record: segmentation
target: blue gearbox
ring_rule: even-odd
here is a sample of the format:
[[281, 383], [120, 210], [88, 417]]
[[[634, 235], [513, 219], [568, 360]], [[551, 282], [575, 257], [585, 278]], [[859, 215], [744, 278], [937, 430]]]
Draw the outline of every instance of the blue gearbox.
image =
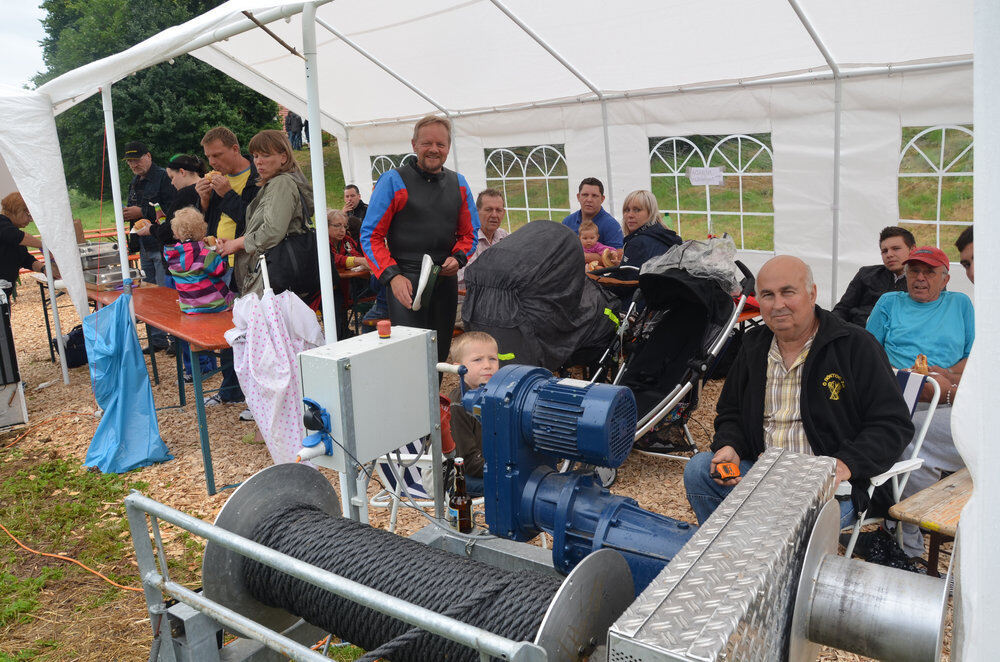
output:
[[484, 491], [487, 523], [492, 534], [520, 541], [530, 540], [543, 530], [552, 535], [554, 567], [568, 573], [584, 556], [605, 546], [621, 551], [630, 565], [638, 594], [694, 533], [694, 526], [640, 509], [634, 500], [614, 495], [599, 486], [590, 470], [559, 474], [552, 466], [564, 459], [600, 466], [619, 467], [632, 449], [638, 412], [632, 391], [624, 387], [553, 377], [549, 371], [537, 367], [508, 365], [500, 369], [485, 386], [465, 393], [462, 406], [481, 420], [483, 433]]

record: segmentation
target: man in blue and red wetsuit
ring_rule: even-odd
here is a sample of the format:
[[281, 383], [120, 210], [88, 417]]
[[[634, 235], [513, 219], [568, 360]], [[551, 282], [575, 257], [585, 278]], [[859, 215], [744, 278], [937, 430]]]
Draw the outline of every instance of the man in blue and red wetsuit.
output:
[[[361, 230], [361, 245], [379, 282], [388, 288], [389, 317], [393, 324], [438, 330], [438, 362], [447, 361], [454, 326], [457, 303], [457, 273], [475, 251], [479, 227], [478, 215], [468, 183], [462, 175], [443, 167], [451, 146], [451, 125], [447, 119], [428, 115], [416, 123], [411, 144], [417, 159], [383, 174], [376, 183]], [[425, 253], [441, 268], [429, 304], [414, 312], [411, 307]]]

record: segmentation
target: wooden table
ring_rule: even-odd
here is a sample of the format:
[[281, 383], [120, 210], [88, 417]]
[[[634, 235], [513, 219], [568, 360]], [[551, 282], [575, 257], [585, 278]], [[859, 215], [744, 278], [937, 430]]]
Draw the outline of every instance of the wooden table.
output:
[[[190, 344], [192, 380], [202, 454], [208, 492], [212, 496], [216, 491], [203, 394], [203, 377], [200, 365], [200, 355], [231, 347], [224, 338], [225, 331], [233, 328], [232, 311], [191, 315], [180, 312], [177, 290], [153, 285], [147, 285], [133, 289], [133, 305], [136, 318]], [[88, 297], [102, 305], [110, 304], [121, 295], [121, 291], [99, 291], [88, 289]], [[177, 352], [176, 359], [178, 391], [180, 406], [186, 405], [181, 352]], [[237, 485], [226, 485], [222, 489]], [[156, 351], [151, 350], [152, 357]]]
[[941, 543], [954, 539], [962, 510], [972, 494], [973, 484], [969, 470], [965, 468], [890, 507], [889, 514], [900, 521], [915, 524], [930, 533], [930, 549], [928, 561], [928, 575], [939, 576], [938, 569], [940, 547]]

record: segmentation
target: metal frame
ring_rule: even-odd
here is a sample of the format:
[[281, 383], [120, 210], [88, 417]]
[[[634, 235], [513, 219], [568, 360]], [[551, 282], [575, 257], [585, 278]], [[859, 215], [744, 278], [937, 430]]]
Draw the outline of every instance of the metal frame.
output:
[[[971, 222], [965, 221], [941, 220], [941, 201], [944, 179], [950, 177], [967, 177], [974, 178], [974, 171], [966, 172], [951, 172], [951, 167], [972, 151], [975, 143], [974, 131], [960, 125], [950, 124], [940, 124], [926, 128], [915, 135], [901, 150], [898, 165], [898, 178], [910, 178], [937, 179], [936, 211], [934, 220], [923, 220], [899, 218], [899, 223], [927, 225], [934, 225], [936, 230], [935, 245], [941, 247], [941, 225], [966, 226]], [[968, 135], [971, 139], [968, 145], [945, 165], [945, 150], [948, 129]], [[941, 131], [941, 144], [937, 159], [933, 160], [916, 144], [920, 138], [937, 131]], [[928, 172], [904, 172], [902, 168], [904, 159], [910, 150], [920, 155], [930, 168]]]
[[326, 590], [334, 594], [479, 651], [482, 660], [488, 660], [491, 656], [515, 662], [544, 662], [546, 655], [542, 648], [530, 642], [517, 642], [437, 613], [315, 567], [133, 492], [125, 499], [126, 511], [154, 636], [169, 637], [169, 626], [165, 621], [164, 594], [208, 614], [214, 621], [297, 661], [317, 662], [328, 658], [271, 629], [264, 627], [228, 608], [186, 588], [170, 579], [165, 552], [159, 530], [159, 520], [166, 521], [220, 546]]
[[609, 207], [615, 209], [615, 198], [610, 151], [609, 126], [607, 107], [607, 95], [569, 62], [538, 34], [519, 18], [499, 0], [491, 0], [492, 4], [496, 7], [532, 39], [562, 65], [596, 95], [601, 104], [602, 122]]
[[[681, 225], [682, 215], [706, 216], [708, 231], [713, 233], [713, 216], [735, 216], [739, 218], [740, 226], [740, 240], [737, 246], [738, 250], [767, 253], [773, 253], [774, 245], [769, 249], [747, 249], [744, 240], [744, 217], [771, 217], [773, 230], [773, 197], [771, 203], [772, 212], [748, 212], [743, 210], [743, 177], [769, 177], [773, 180], [773, 171], [752, 172], [748, 170], [760, 153], [766, 153], [773, 163], [773, 150], [761, 141], [748, 134], [732, 134], [719, 139], [706, 157], [699, 147], [685, 136], [673, 136], [660, 139], [649, 152], [650, 164], [656, 158], [667, 168], [668, 172], [658, 173], [650, 172], [651, 184], [657, 178], [672, 178], [674, 182], [674, 208], [665, 207], [660, 200], [660, 212], [675, 215], [678, 234], [682, 234]], [[737, 177], [739, 184], [740, 211], [713, 211], [711, 201], [712, 193], [711, 186], [705, 185], [706, 206], [705, 210], [692, 210], [680, 209], [679, 179], [687, 176], [684, 172], [690, 161], [696, 155], [700, 157], [702, 166], [720, 165], [715, 160], [717, 154], [727, 167], [723, 173], [723, 177]], [[723, 152], [722, 147], [733, 140], [737, 141], [736, 164]], [[678, 165], [676, 146], [679, 143], [690, 145], [692, 152]], [[751, 156], [744, 161], [743, 141], [753, 142], [760, 148]], [[673, 164], [659, 151], [660, 147], [669, 143], [674, 147]]]
[[[566, 180], [568, 196], [569, 184], [568, 170], [566, 175], [553, 175], [552, 173], [561, 161], [568, 168], [565, 156], [565, 146], [544, 144], [543, 145], [505, 148], [485, 149], [486, 184], [489, 188], [499, 182], [499, 188], [503, 191], [505, 200], [505, 215], [508, 231], [512, 231], [510, 211], [524, 211], [530, 223], [532, 211], [545, 212], [550, 220], [562, 220], [552, 218], [552, 211], [570, 213], [569, 198], [565, 208], [548, 206], [551, 202], [550, 181]], [[535, 207], [530, 204], [528, 185], [529, 181], [545, 181], [546, 207]], [[507, 183], [521, 181], [525, 203], [525, 207], [513, 207], [508, 204]], [[523, 161], [514, 150], [530, 149]], [[533, 166], [542, 175], [528, 175], [529, 169]], [[521, 172], [511, 174], [517, 166]], [[550, 164], [549, 153], [555, 153]], [[491, 168], [495, 171], [496, 175], [490, 175]]]
[[833, 178], [833, 197], [831, 205], [832, 217], [831, 276], [831, 307], [836, 304], [838, 292], [840, 209], [840, 166], [841, 158], [842, 92], [843, 75], [836, 60], [828, 49], [797, 0], [789, 0], [789, 3], [830, 68], [834, 82], [834, 131]]

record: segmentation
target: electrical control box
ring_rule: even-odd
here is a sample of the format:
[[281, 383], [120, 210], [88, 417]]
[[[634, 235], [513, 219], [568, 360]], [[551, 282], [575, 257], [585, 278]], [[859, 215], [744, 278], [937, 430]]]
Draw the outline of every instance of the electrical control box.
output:
[[432, 331], [395, 325], [388, 338], [380, 338], [377, 333], [369, 333], [299, 353], [299, 365], [303, 397], [313, 400], [330, 413], [334, 455], [311, 458], [314, 463], [344, 472], [355, 462], [364, 464], [431, 433], [433, 426], [440, 425], [438, 393], [436, 334]]

